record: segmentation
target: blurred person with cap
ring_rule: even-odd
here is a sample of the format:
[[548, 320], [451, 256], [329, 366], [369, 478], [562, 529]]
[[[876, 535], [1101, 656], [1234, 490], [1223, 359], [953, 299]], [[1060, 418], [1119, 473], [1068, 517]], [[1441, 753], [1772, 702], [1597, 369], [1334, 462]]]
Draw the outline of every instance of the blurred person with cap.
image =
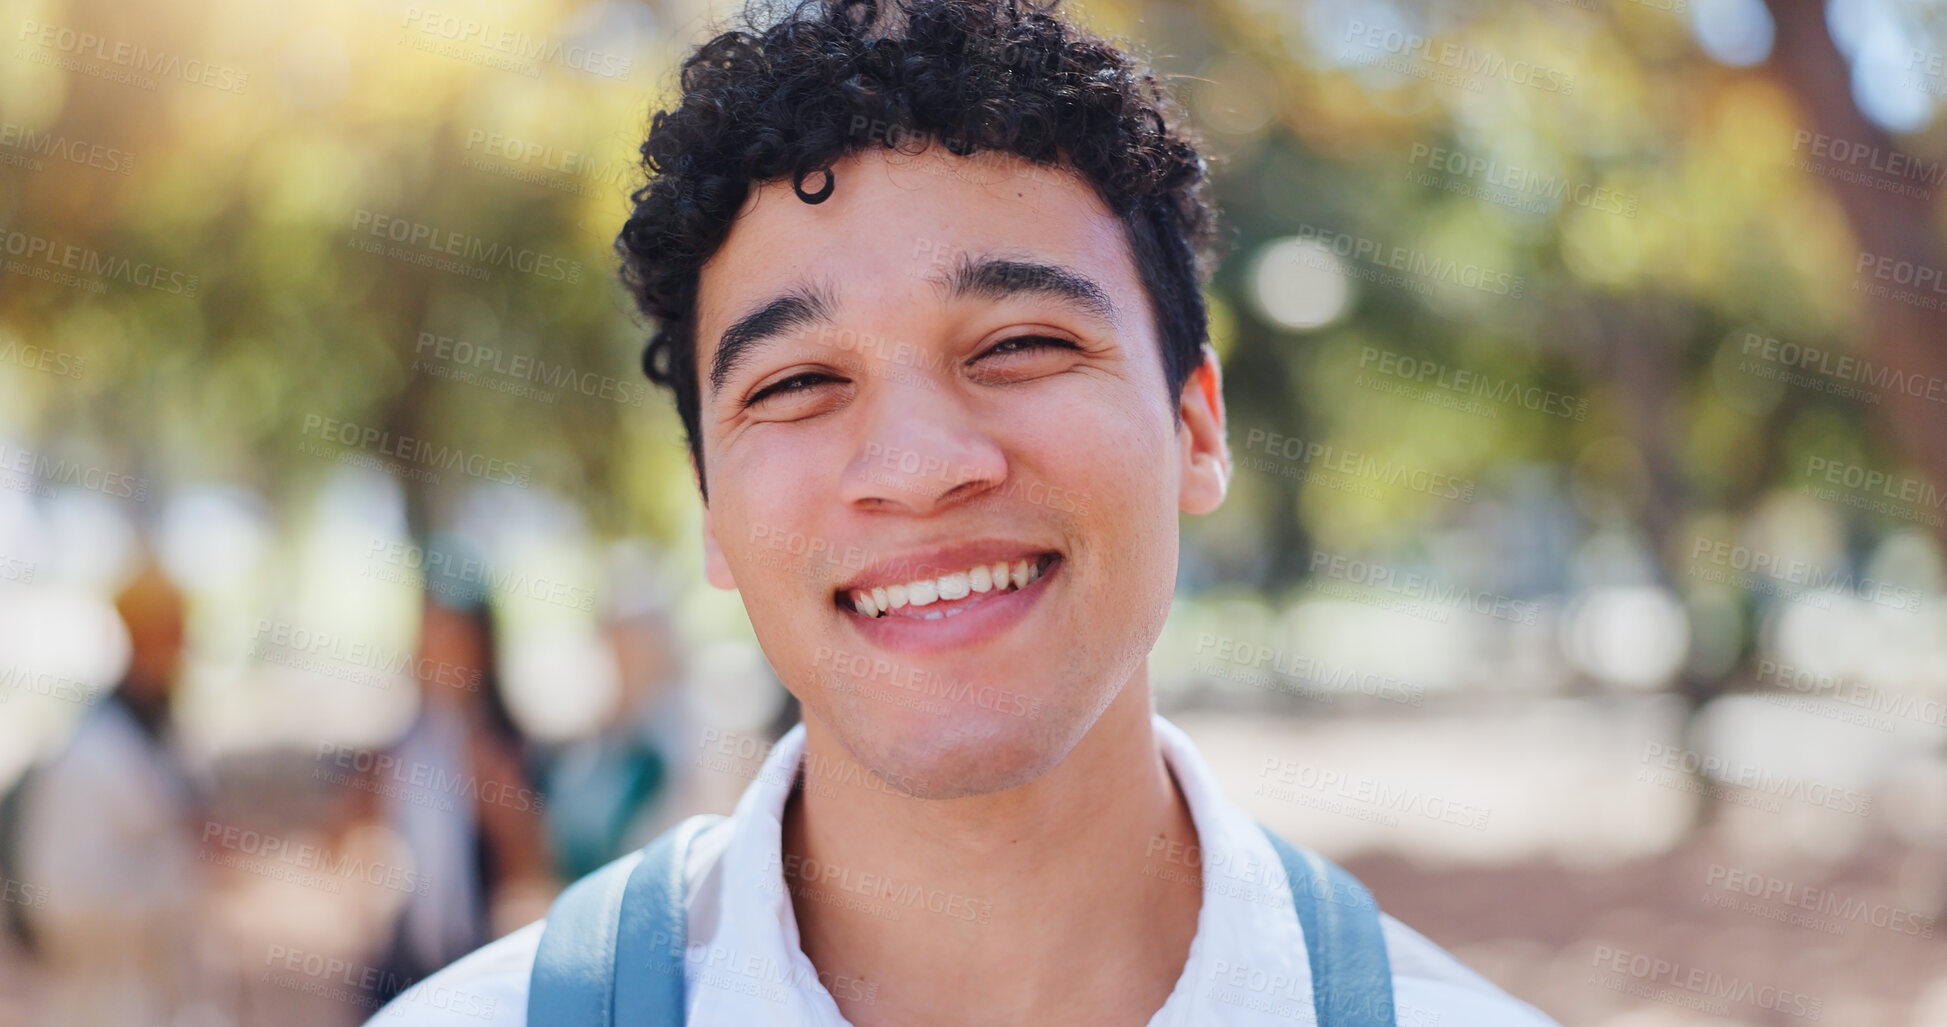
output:
[[386, 1001], [456, 957], [523, 923], [544, 909], [554, 890], [541, 819], [545, 805], [528, 772], [528, 742], [507, 708], [498, 670], [496, 619], [486, 583], [486, 561], [477, 548], [460, 536], [442, 534], [429, 543], [420, 637], [414, 666], [421, 702], [418, 714], [393, 748], [376, 790], [384, 799], [384, 816], [410, 852], [425, 888], [409, 894], [382, 959], [376, 999]]
[[130, 643], [129, 665], [120, 682], [89, 711], [59, 752], [37, 768], [23, 800], [20, 846], [23, 876], [41, 887], [47, 900], [30, 919], [36, 953], [48, 970], [47, 1024], [63, 1027], [165, 1025], [190, 1022], [199, 994], [194, 925], [203, 882], [196, 863], [195, 819], [200, 805], [198, 790], [177, 754], [171, 717], [185, 637], [184, 597], [154, 563], [147, 563], [114, 601]]

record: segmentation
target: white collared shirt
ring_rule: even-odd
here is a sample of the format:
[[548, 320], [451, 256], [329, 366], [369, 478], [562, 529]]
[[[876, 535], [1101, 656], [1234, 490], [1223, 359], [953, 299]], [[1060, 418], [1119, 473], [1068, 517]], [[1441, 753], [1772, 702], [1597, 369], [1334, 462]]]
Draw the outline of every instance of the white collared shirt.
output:
[[[781, 818], [800, 763], [805, 729], [800, 724], [779, 740], [731, 816], [698, 835], [687, 864], [685, 989], [689, 1023], [698, 1025], [849, 1027], [831, 991], [869, 1002], [872, 992], [852, 979], [821, 977], [802, 949], [781, 862]], [[1186, 735], [1159, 715], [1153, 718], [1158, 742], [1191, 811], [1201, 851], [1203, 900], [1186, 964], [1165, 1004], [1151, 1018], [1147, 1027], [1268, 1027], [1313, 1022], [1310, 967], [1301, 926], [1291, 909], [1282, 865], [1255, 820], [1223, 796], [1212, 773]], [[529, 977], [545, 921], [538, 921], [476, 951], [410, 989], [371, 1022], [380, 1025], [525, 1027]], [[1401, 922], [1382, 914], [1382, 932], [1394, 978], [1397, 1023], [1403, 1027], [1553, 1027], [1551, 1019], [1514, 999]], [[1182, 873], [1182, 863], [1161, 856], [1148, 862], [1144, 873]]]

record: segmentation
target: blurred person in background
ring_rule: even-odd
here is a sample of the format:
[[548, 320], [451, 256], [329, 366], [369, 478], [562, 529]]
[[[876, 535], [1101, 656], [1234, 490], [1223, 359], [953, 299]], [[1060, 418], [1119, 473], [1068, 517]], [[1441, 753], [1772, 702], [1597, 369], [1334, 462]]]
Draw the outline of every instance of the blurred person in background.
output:
[[47, 902], [30, 913], [35, 952], [46, 966], [48, 989], [44, 1023], [64, 1027], [187, 1024], [198, 997], [200, 975], [195, 962], [202, 878], [196, 863], [199, 792], [180, 757], [171, 719], [185, 637], [184, 597], [154, 563], [147, 563], [114, 601], [130, 641], [129, 666], [121, 681], [86, 714], [61, 750], [36, 770], [22, 801], [20, 873], [42, 889]]
[[619, 674], [615, 709], [595, 735], [568, 743], [552, 758], [544, 778], [549, 833], [557, 858], [557, 874], [571, 881], [638, 847], [678, 820], [680, 811], [694, 807], [687, 801], [688, 763], [684, 757], [694, 732], [682, 688], [684, 669], [664, 596], [649, 583], [618, 572], [602, 631]]
[[382, 960], [377, 999], [386, 1001], [454, 958], [541, 914], [555, 891], [542, 820], [545, 805], [529, 774], [529, 741], [508, 710], [499, 674], [494, 612], [484, 583], [484, 561], [468, 543], [449, 536], [429, 544], [421, 631], [415, 667], [421, 698], [419, 712], [378, 773], [384, 820], [401, 836], [427, 889], [409, 895]]

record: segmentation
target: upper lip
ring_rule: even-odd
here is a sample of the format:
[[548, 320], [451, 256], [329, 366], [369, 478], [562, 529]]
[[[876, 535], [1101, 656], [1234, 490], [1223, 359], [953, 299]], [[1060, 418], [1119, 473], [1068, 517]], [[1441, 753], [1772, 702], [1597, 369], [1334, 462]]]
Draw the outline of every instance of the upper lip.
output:
[[1059, 552], [1051, 547], [1012, 539], [984, 539], [908, 550], [878, 560], [866, 567], [856, 576], [838, 588], [840, 593], [939, 577], [943, 575], [968, 571], [977, 565], [989, 565], [1005, 561], [1011, 564], [1023, 559], [1035, 559], [1046, 553]]

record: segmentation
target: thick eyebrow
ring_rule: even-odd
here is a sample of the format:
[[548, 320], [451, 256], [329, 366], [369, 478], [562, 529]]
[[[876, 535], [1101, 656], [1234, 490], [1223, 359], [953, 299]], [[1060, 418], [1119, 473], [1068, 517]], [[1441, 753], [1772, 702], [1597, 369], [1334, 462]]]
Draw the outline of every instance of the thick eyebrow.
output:
[[951, 273], [935, 280], [944, 287], [949, 298], [978, 297], [998, 300], [1025, 294], [1039, 294], [1064, 299], [1080, 307], [1086, 313], [1114, 327], [1120, 327], [1117, 312], [1105, 289], [1091, 279], [1073, 270], [1054, 264], [998, 257], [975, 258], [963, 255]]
[[805, 284], [767, 302], [737, 319], [721, 335], [712, 361], [710, 380], [713, 392], [719, 390], [755, 345], [795, 328], [832, 323], [831, 303], [825, 290]]

